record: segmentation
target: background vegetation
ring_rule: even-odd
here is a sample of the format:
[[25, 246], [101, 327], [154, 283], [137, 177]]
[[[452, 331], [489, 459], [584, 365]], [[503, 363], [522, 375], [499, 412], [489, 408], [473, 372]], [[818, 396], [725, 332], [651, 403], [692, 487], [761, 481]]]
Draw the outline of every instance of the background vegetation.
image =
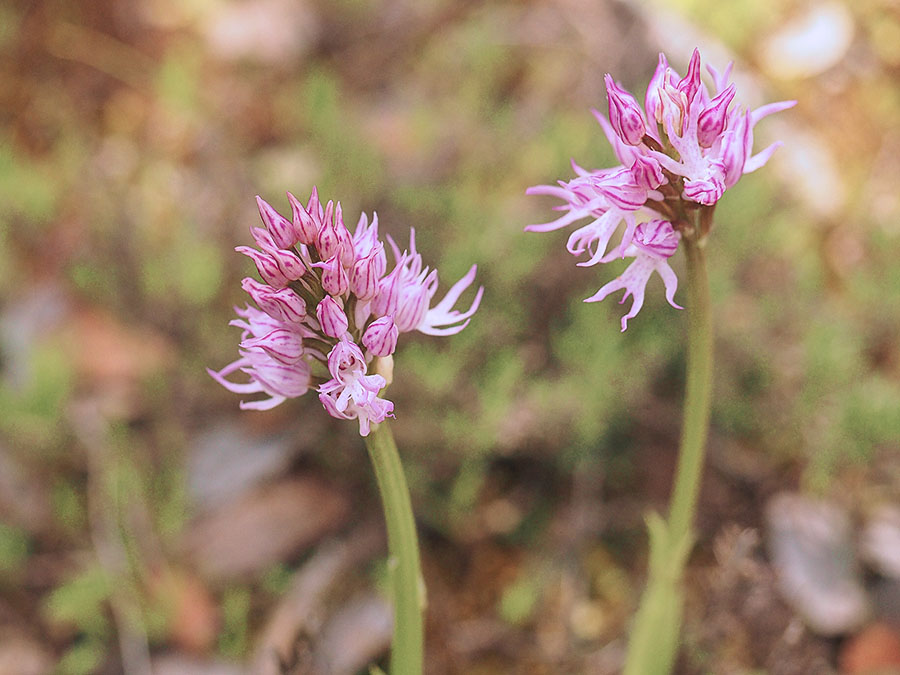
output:
[[[709, 617], [731, 616], [749, 591], [709, 583], [736, 531], [761, 527], [763, 506], [777, 490], [801, 489], [847, 504], [860, 518], [877, 503], [900, 499], [900, 196], [900, 16], [892, 2], [834, 3], [509, 1], [209, 0], [69, 3], [58, 0], [13, 0], [0, 11], [0, 672], [138, 672], [152, 659], [158, 672], [234, 672], [261, 657], [297, 580], [336, 546], [356, 545], [306, 618], [284, 672], [302, 672], [344, 652], [358, 655], [344, 673], [382, 656], [385, 605], [369, 593], [382, 576], [375, 486], [354, 426], [329, 419], [311, 395], [267, 413], [239, 413], [236, 399], [204, 374], [233, 360], [239, 333], [227, 325], [252, 265], [232, 248], [249, 242], [257, 193], [286, 212], [285, 189], [305, 198], [312, 186], [343, 203], [345, 214], [377, 211], [384, 230], [402, 241], [412, 225], [425, 260], [439, 267], [444, 288], [475, 262], [487, 294], [466, 331], [447, 340], [408, 335], [395, 358], [395, 431], [412, 482], [430, 592], [428, 653], [431, 673], [614, 672], [644, 570], [644, 512], [665, 504], [679, 425], [685, 316], [666, 306], [656, 279], [643, 312], [620, 334], [618, 304], [582, 304], [606, 279], [596, 268], [576, 268], [560, 234], [524, 234], [524, 225], [549, 219], [551, 201], [524, 196], [525, 187], [570, 177], [569, 159], [597, 168], [614, 161], [589, 108], [605, 108], [604, 72], [642, 91], [662, 49], [681, 70], [694, 44], [719, 67], [733, 57], [746, 103], [797, 98], [798, 108], [760, 125], [759, 142], [785, 141], [768, 169], [744, 178], [719, 206], [710, 256], [718, 358], [709, 469], [704, 493], [682, 672], [744, 672], [763, 667], [781, 637], [738, 615], [730, 640], [709, 639]], [[809, 672], [810, 654], [834, 664], [835, 645], [805, 633], [773, 672]], [[789, 42], [793, 22], [822, 9], [834, 34], [805, 51]], [[768, 620], [788, 622], [791, 611], [772, 593]]]

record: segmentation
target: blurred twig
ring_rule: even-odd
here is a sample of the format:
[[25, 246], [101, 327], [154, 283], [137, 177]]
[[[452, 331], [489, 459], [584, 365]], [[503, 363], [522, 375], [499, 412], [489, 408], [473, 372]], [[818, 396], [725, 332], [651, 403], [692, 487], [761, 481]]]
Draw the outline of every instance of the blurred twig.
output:
[[48, 33], [46, 44], [47, 51], [54, 56], [88, 65], [137, 89], [146, 90], [156, 66], [152, 58], [135, 48], [104, 33], [71, 23], [60, 21]]
[[[119, 532], [118, 520], [120, 501], [118, 478], [115, 474], [115, 458], [111, 456], [106, 437], [107, 423], [97, 405], [90, 401], [83, 401], [73, 405], [72, 424], [78, 438], [86, 450], [88, 461], [88, 487], [87, 496], [90, 531], [98, 561], [109, 578], [115, 582], [129, 578], [128, 554]], [[131, 585], [114, 583], [114, 589], [110, 596], [110, 603], [117, 628], [123, 671], [128, 675], [151, 675], [151, 665], [148, 640], [142, 624], [140, 607], [133, 597]]]
[[320, 615], [327, 591], [340, 579], [344, 578], [348, 570], [373, 555], [384, 538], [383, 529], [371, 521], [363, 524], [342, 541], [336, 541], [320, 546], [314, 556], [296, 573], [290, 588], [281, 600], [262, 632], [252, 663], [251, 672], [261, 675], [281, 675], [286, 666], [293, 668], [297, 659], [297, 646], [303, 636], [316, 632], [316, 616]]

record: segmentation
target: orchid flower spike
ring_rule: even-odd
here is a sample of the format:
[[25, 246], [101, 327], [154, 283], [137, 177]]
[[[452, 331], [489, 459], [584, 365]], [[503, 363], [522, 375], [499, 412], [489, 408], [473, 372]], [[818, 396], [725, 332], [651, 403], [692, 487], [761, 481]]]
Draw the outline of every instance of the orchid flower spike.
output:
[[[632, 308], [622, 320], [623, 330], [643, 305], [646, 283], [654, 270], [664, 279], [667, 300], [673, 305], [677, 279], [666, 261], [675, 251], [682, 236], [706, 236], [712, 221], [712, 211], [727, 189], [733, 187], [742, 175], [757, 170], [765, 164], [780, 144], [775, 143], [753, 154], [754, 125], [769, 115], [795, 106], [795, 100], [768, 104], [752, 111], [736, 103], [736, 86], [729, 83], [731, 64], [722, 71], [707, 67], [713, 80], [710, 88], [701, 79], [701, 53], [694, 49], [684, 78], [679, 76], [662, 53], [646, 91], [643, 106], [608, 74], [604, 77], [608, 100], [608, 119], [597, 111], [593, 111], [620, 164], [609, 168], [585, 170], [572, 161], [575, 177], [568, 181], [528, 188], [527, 194], [548, 195], [562, 200], [559, 217], [546, 223], [527, 225], [526, 231], [549, 232], [587, 220], [570, 234], [566, 249], [575, 256], [587, 256], [578, 266], [592, 266], [627, 256], [635, 259], [622, 276], [606, 284], [587, 301], [599, 301], [618, 289], [633, 297]], [[702, 231], [690, 220], [703, 213]]]
[[[227, 389], [238, 394], [263, 394], [269, 397], [240, 403], [244, 409], [268, 410], [315, 387], [325, 411], [338, 419], [357, 419], [361, 436], [367, 436], [372, 426], [393, 415], [393, 403], [381, 396], [388, 383], [382, 375], [370, 373], [375, 359], [391, 359], [401, 333], [416, 331], [430, 335], [452, 335], [465, 329], [480, 304], [484, 288], [479, 286], [469, 307], [463, 311], [454, 308], [462, 295], [475, 281], [476, 265], [454, 284], [437, 304], [431, 303], [438, 290], [438, 270], [425, 266], [415, 244], [415, 231], [411, 231], [409, 248], [401, 252], [393, 240], [386, 238], [394, 254], [394, 267], [389, 272], [384, 242], [379, 237], [377, 216], [361, 215], [353, 235], [345, 226], [341, 204], [330, 200], [323, 206], [315, 187], [306, 206], [290, 193], [291, 219], [281, 216], [275, 208], [257, 196], [257, 204], [264, 227], [250, 230], [258, 248], [243, 246], [236, 249], [253, 260], [263, 282], [247, 277], [241, 284], [259, 308], [236, 309], [239, 318], [231, 323], [244, 330], [239, 347], [240, 358], [218, 371], [208, 370], [209, 374]], [[227, 378], [241, 372], [249, 379], [239, 383]], [[329, 378], [317, 374], [327, 370]]]

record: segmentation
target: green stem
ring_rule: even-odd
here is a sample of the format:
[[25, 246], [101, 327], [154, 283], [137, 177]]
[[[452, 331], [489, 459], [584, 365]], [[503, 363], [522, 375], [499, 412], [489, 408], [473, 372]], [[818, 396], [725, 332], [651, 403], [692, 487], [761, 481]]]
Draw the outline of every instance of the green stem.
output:
[[418, 543], [409, 492], [398, 451], [391, 431], [386, 421], [373, 426], [365, 441], [375, 472], [383, 506], [387, 529], [389, 555], [388, 566], [393, 599], [394, 623], [390, 667], [391, 675], [418, 675], [422, 674], [424, 645], [423, 614], [425, 603], [425, 591], [421, 573]]
[[654, 513], [648, 519], [650, 542], [650, 559], [648, 580], [631, 632], [624, 671], [625, 675], [665, 675], [670, 673], [677, 654], [684, 593], [682, 585], [683, 570], [693, 544], [693, 523], [703, 468], [711, 402], [713, 347], [709, 289], [705, 261], [705, 232], [707, 223], [701, 222], [702, 229], [698, 228], [683, 239], [687, 260], [688, 326], [687, 371], [683, 421], [678, 461], [667, 523]]
[[673, 541], [678, 541], [691, 534], [704, 461], [706, 442], [710, 416], [713, 360], [713, 340], [709, 290], [705, 259], [705, 237], [698, 240], [686, 237], [684, 241], [687, 262], [688, 321], [687, 372], [683, 422], [678, 461], [668, 520], [670, 537]]

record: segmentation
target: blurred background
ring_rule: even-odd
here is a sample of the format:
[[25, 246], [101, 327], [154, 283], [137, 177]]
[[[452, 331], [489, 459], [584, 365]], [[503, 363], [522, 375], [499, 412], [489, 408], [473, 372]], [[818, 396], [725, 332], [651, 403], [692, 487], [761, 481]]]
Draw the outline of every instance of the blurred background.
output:
[[581, 303], [619, 270], [577, 267], [565, 248], [566, 233], [524, 234], [524, 225], [550, 220], [552, 200], [524, 196], [526, 186], [571, 178], [570, 158], [591, 169], [615, 163], [589, 108], [605, 109], [604, 72], [642, 96], [661, 49], [682, 73], [693, 46], [718, 68], [734, 58], [740, 100], [749, 106], [793, 97], [799, 106], [758, 126], [757, 149], [778, 138], [786, 143], [765, 170], [745, 177], [721, 202], [710, 247], [717, 362], [711, 439], [689, 585], [680, 673], [859, 673], [900, 666], [900, 7], [896, 0], [755, 2], [567, 0], [337, 0], [100, 0], [89, 3], [13, 0], [0, 5], [0, 674], [356, 673], [384, 660], [390, 633], [380, 504], [356, 425], [330, 419], [311, 395], [265, 413], [238, 411], [238, 400], [205, 374], [234, 360], [240, 331], [227, 325], [253, 264], [234, 250], [258, 222], [254, 194], [288, 212], [284, 191], [341, 199], [348, 222], [376, 210], [384, 231], [403, 241], [414, 225], [424, 259], [440, 269], [443, 290], [476, 262], [486, 298], [468, 329], [453, 338], [406, 335], [395, 358], [395, 432], [411, 483], [428, 589], [428, 673], [616, 673], [646, 568], [645, 512], [665, 508], [679, 435], [685, 315], [665, 305], [660, 280], [652, 280], [646, 307], [621, 335], [617, 303]]

